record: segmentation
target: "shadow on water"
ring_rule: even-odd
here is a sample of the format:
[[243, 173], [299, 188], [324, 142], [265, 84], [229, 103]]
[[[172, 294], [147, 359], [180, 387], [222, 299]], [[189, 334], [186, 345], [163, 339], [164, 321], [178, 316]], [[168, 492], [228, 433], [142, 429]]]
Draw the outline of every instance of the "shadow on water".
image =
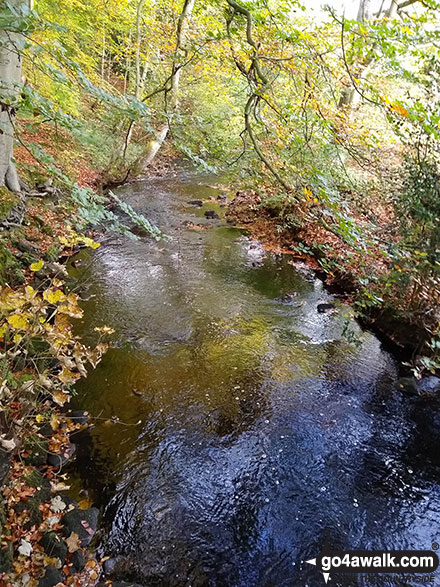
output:
[[[212, 201], [199, 208], [186, 204], [190, 200], [215, 198], [219, 192], [207, 178], [182, 173], [177, 179], [135, 183], [122, 189], [119, 195], [158, 224], [173, 238], [169, 242], [131, 241], [111, 235], [80, 271], [90, 296], [80, 334], [92, 342], [96, 325], [108, 324], [116, 329], [116, 344], [89, 378], [78, 385], [75, 404], [96, 417], [96, 425], [80, 443], [77, 461], [70, 466], [73, 486], [88, 490], [94, 501], [103, 507], [104, 531], [99, 546], [100, 553], [117, 558], [113, 576], [148, 586], [210, 585], [227, 587], [324, 585], [322, 576], [304, 561], [319, 554], [325, 531], [333, 547], [368, 548], [428, 548], [439, 535], [439, 459], [429, 439], [438, 445], [440, 412], [421, 400], [409, 400], [393, 390], [397, 366], [372, 334], [362, 331], [343, 305], [334, 314], [317, 314], [317, 304], [330, 298], [320, 282], [304, 265], [293, 266], [287, 257], [268, 253], [238, 230], [221, 221], [206, 221], [202, 211], [213, 208]], [[333, 577], [332, 585], [380, 585], [379, 579]], [[188, 230], [188, 223], [208, 225], [206, 229]]]

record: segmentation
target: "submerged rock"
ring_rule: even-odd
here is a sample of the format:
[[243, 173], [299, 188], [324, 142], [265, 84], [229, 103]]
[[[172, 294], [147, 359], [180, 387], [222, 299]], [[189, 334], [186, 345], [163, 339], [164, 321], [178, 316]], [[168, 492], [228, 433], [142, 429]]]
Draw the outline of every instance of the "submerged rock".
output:
[[433, 375], [422, 378], [418, 385], [418, 391], [422, 393], [440, 393], [440, 378]]
[[418, 395], [418, 385], [416, 379], [412, 377], [402, 377], [396, 381], [395, 388], [409, 395]]
[[334, 304], [330, 303], [321, 303], [317, 305], [317, 309], [318, 313], [329, 313], [335, 310], [336, 310], [336, 308]]
[[121, 572], [125, 570], [127, 566], [127, 562], [124, 556], [120, 555], [117, 555], [106, 560], [103, 564], [103, 570], [105, 575], [108, 576], [112, 575], [118, 572]]
[[204, 214], [205, 218], [210, 219], [219, 219], [219, 217], [218, 213], [214, 210], [206, 210]]
[[298, 293], [296, 292], [292, 292], [294, 293], [287, 294], [282, 296], [275, 301], [277, 301], [281, 303], [288, 304], [293, 303], [296, 299], [298, 297]]
[[202, 207], [203, 205], [203, 201], [201, 200], [192, 200], [187, 202], [189, 205], [197, 207]]

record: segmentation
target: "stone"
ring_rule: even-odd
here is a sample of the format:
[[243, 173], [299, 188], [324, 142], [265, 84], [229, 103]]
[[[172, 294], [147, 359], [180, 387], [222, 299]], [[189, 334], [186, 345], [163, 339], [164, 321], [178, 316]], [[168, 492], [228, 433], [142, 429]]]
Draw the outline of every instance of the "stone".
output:
[[45, 552], [50, 558], [54, 557], [59, 558], [63, 566], [66, 559], [67, 553], [67, 546], [63, 539], [55, 532], [51, 531], [44, 534], [40, 541], [41, 546], [43, 546]]
[[418, 391], [422, 393], [440, 393], [440, 378], [432, 375], [422, 378], [418, 385]]
[[215, 210], [206, 210], [204, 214], [205, 218], [210, 219], [219, 219], [219, 216]]
[[121, 555], [117, 555], [106, 560], [103, 564], [103, 571], [106, 576], [110, 576], [119, 571], [120, 572], [124, 570], [126, 565], [126, 559]]
[[78, 535], [82, 546], [88, 546], [92, 540], [93, 536], [96, 531], [97, 527], [99, 512], [98, 508], [91, 508], [87, 510], [74, 509], [66, 513], [62, 518], [63, 528], [63, 533], [66, 537], [70, 536], [73, 531]]
[[30, 242], [30, 241], [23, 239], [16, 243], [16, 248], [20, 251], [24, 253], [26, 253], [30, 255], [37, 256], [41, 254], [41, 249], [39, 245]]
[[54, 566], [49, 566], [46, 568], [46, 572], [43, 578], [38, 582], [38, 587], [55, 587], [59, 583], [64, 584], [65, 576], [58, 570]]
[[197, 207], [202, 207], [203, 205], [203, 201], [199, 200], [192, 200], [187, 202], [189, 205]]
[[402, 377], [396, 381], [395, 385], [396, 389], [397, 389], [409, 395], [418, 395], [418, 387], [416, 379], [412, 377]]
[[317, 305], [317, 309], [318, 313], [329, 313], [335, 310], [336, 309], [333, 303], [321, 303]]
[[60, 468], [73, 456], [76, 451], [76, 444], [71, 443], [68, 450], [61, 454], [54, 454], [50, 453], [47, 457], [47, 463], [48, 465]]
[[72, 566], [71, 568], [73, 573], [77, 573], [82, 571], [84, 568], [86, 563], [83, 551], [81, 550], [77, 550], [71, 555], [71, 559], [70, 559]]
[[24, 446], [25, 450], [30, 452], [30, 454], [24, 458], [24, 462], [28, 465], [32, 465], [38, 467], [43, 465], [46, 463], [48, 448], [49, 450], [49, 441], [41, 438], [35, 437], [30, 437], [25, 441]]

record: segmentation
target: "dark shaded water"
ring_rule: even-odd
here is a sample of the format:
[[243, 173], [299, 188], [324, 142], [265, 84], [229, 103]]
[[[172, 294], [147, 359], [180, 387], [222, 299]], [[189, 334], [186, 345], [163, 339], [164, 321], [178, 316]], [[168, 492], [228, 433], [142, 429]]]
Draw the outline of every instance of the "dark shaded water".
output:
[[[111, 236], [88, 260], [91, 264], [80, 272], [94, 297], [87, 302], [82, 334], [93, 340], [95, 326], [108, 324], [116, 329], [116, 344], [93, 374], [78, 386], [76, 405], [99, 417], [88, 439], [84, 440], [71, 473], [75, 486], [85, 488], [104, 508], [104, 528], [99, 547], [103, 555], [123, 555], [116, 577], [147, 586], [164, 586], [287, 587], [324, 585], [323, 576], [304, 561], [319, 554], [327, 530], [331, 547], [370, 548], [429, 548], [440, 536], [438, 407], [422, 399], [410, 400], [394, 390], [397, 366], [372, 334], [362, 332], [344, 305], [332, 314], [317, 314], [316, 306], [330, 297], [306, 267], [293, 265], [289, 257], [266, 253], [238, 230], [221, 222], [205, 222], [202, 211], [186, 206], [186, 201], [218, 195], [207, 178], [182, 173], [180, 178], [141, 182], [122, 189], [123, 198], [158, 224], [173, 238], [170, 242], [131, 241]], [[332, 585], [384, 585], [384, 578], [344, 578], [334, 575]], [[188, 230], [185, 221], [215, 225], [210, 230]]]

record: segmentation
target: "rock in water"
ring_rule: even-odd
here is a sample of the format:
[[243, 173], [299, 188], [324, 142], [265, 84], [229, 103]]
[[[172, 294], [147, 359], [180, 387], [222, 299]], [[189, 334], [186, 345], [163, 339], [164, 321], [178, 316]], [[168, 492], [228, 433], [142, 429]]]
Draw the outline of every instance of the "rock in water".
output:
[[333, 311], [336, 309], [334, 305], [335, 304], [329, 303], [320, 303], [322, 304], [318, 304], [317, 309], [318, 313], [328, 313]]
[[409, 377], [402, 377], [396, 381], [395, 388], [409, 395], [418, 395], [418, 387], [417, 382], [415, 378]]
[[215, 210], [206, 210], [204, 214], [205, 218], [210, 219], [219, 219], [219, 216]]

